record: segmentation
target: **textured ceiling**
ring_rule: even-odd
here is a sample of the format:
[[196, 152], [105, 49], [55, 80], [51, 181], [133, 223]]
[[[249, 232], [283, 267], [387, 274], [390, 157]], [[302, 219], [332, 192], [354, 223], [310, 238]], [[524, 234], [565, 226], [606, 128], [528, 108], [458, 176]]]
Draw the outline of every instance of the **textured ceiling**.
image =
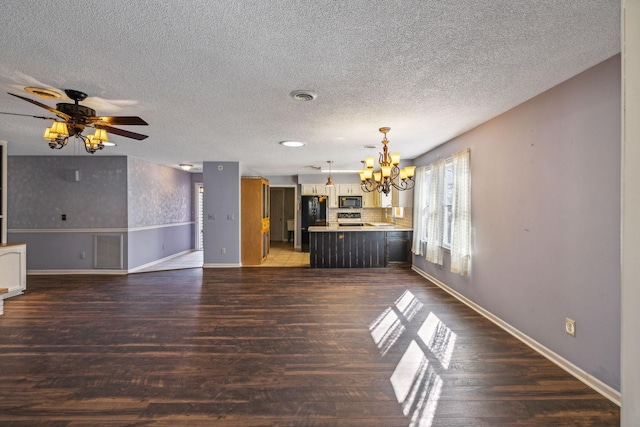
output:
[[[244, 170], [263, 175], [309, 174], [308, 165], [326, 166], [326, 160], [334, 160], [334, 169], [359, 169], [361, 158], [376, 154], [381, 144], [380, 126], [390, 126], [390, 148], [409, 160], [620, 52], [620, 2], [604, 0], [479, 0], [421, 1], [360, 0], [270, 1], [263, 0], [95, 1], [4, 1], [0, 18], [0, 111], [43, 116], [48, 112], [5, 93], [10, 92], [37, 99], [21, 89], [26, 86], [81, 90], [90, 96], [85, 103], [102, 115], [137, 115], [149, 122], [149, 127], [121, 127], [151, 136], [142, 142], [112, 135], [117, 145], [94, 155], [129, 155], [176, 167], [182, 161], [199, 165], [204, 161], [241, 161]], [[41, 137], [48, 122], [24, 117], [0, 115], [0, 139], [10, 141], [9, 155], [87, 155], [82, 148], [71, 145], [53, 153]], [[312, 90], [319, 95], [314, 102], [294, 101], [288, 93], [300, 89]], [[277, 143], [283, 140], [301, 140], [308, 144], [300, 149], [284, 148]], [[54, 101], [37, 100], [53, 107]], [[363, 148], [373, 143], [377, 150]]]

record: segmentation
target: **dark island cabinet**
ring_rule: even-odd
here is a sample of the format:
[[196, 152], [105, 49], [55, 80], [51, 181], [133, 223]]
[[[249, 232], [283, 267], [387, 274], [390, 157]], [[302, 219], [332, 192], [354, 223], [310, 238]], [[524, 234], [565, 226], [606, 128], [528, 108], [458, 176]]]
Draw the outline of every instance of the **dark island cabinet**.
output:
[[387, 257], [387, 267], [406, 267], [411, 265], [411, 255], [412, 235], [412, 231], [388, 231], [386, 234], [386, 239], [387, 249], [386, 253]]
[[411, 261], [410, 253], [411, 231], [391, 231], [324, 231], [309, 233], [310, 253], [310, 267], [315, 268], [377, 268], [409, 266]]

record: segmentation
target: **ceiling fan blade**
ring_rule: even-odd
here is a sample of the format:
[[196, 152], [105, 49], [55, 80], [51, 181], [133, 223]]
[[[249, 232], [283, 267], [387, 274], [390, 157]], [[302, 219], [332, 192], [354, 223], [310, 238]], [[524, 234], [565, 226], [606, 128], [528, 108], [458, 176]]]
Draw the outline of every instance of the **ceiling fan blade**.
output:
[[141, 134], [120, 129], [109, 126], [95, 124], [94, 127], [97, 129], [102, 129], [109, 133], [110, 133], [138, 140], [145, 140], [149, 136]]
[[72, 117], [71, 116], [53, 108], [39, 102], [19, 95], [13, 94], [8, 92], [8, 94], [26, 101], [45, 109], [55, 114], [61, 118], [68, 120]]
[[7, 115], [21, 116], [35, 118], [49, 120], [56, 120], [56, 118], [50, 117], [39, 116], [24, 114], [12, 113], [4, 112], [0, 112], [0, 114]]
[[148, 125], [148, 123], [141, 118], [136, 116], [101, 116], [99, 117], [88, 117], [87, 119], [92, 122], [96, 122], [103, 123], [107, 125]]

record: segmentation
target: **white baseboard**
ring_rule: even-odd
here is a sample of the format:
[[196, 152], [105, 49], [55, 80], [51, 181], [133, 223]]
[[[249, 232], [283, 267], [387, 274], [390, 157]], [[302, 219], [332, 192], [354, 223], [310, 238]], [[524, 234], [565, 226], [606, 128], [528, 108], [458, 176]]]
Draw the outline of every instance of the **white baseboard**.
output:
[[617, 405], [621, 407], [621, 393], [617, 391], [598, 379], [594, 377], [564, 358], [528, 336], [493, 314], [446, 285], [442, 282], [413, 265], [412, 269], [472, 309], [521, 341], [537, 352], [545, 357]]
[[177, 257], [185, 255], [194, 251], [193, 249], [189, 249], [166, 257], [158, 260], [153, 261], [148, 263], [128, 270], [128, 273], [134, 273], [152, 266], [169, 260]]
[[235, 268], [242, 267], [242, 263], [233, 264], [213, 263], [205, 263], [202, 268]]
[[73, 270], [27, 270], [27, 275], [124, 275], [128, 274], [128, 270], [118, 269], [91, 269], [81, 270], [75, 269]]

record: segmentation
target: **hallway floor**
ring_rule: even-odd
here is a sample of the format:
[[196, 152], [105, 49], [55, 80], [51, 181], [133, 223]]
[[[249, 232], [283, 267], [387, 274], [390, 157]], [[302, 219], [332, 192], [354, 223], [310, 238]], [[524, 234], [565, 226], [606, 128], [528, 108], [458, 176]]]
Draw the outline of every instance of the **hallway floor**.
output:
[[265, 262], [259, 266], [264, 267], [309, 267], [310, 264], [309, 253], [300, 252], [295, 250], [293, 243], [283, 242], [276, 242], [272, 241], [269, 254]]

